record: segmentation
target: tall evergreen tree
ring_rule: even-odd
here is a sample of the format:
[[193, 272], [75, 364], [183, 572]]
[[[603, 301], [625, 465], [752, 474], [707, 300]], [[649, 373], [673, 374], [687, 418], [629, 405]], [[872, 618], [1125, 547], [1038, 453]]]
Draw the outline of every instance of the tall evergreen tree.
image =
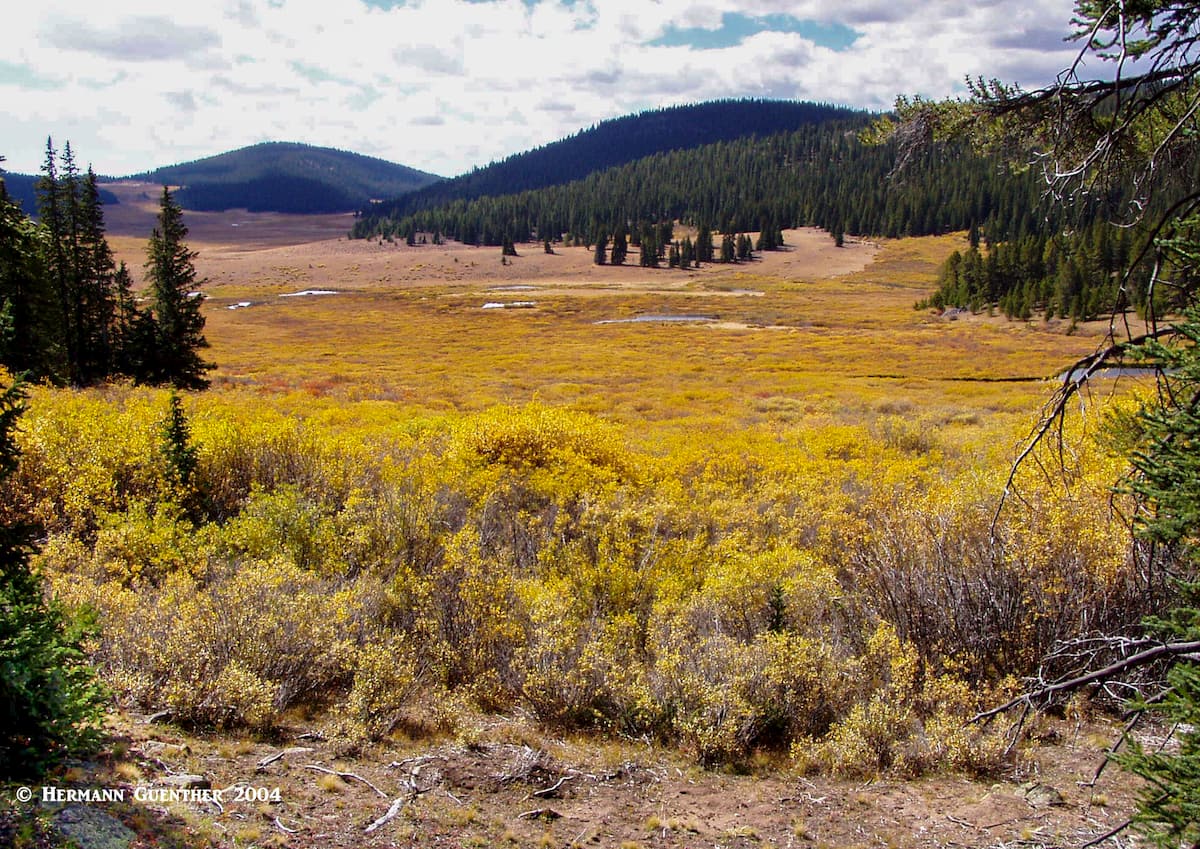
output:
[[732, 235], [727, 233], [723, 236], [722, 240], [720, 256], [720, 262], [725, 263], [731, 263], [735, 261], [736, 257], [734, 243]]
[[62, 352], [61, 368], [67, 380], [74, 381], [74, 366], [78, 358], [76, 339], [71, 331], [75, 325], [71, 318], [72, 280], [66, 245], [69, 229], [65, 212], [62, 207], [62, 198], [58, 170], [58, 158], [52, 138], [48, 138], [42, 173], [37, 185], [40, 222], [45, 229], [47, 242], [45, 261], [54, 296], [53, 304], [55, 313], [47, 324], [56, 329], [57, 343], [55, 347]]
[[709, 263], [713, 262], [714, 256], [714, 249], [711, 232], [708, 226], [703, 225], [699, 228], [695, 246], [697, 263]]
[[655, 241], [653, 228], [649, 228], [642, 232], [640, 240], [640, 267], [657, 268], [659, 265], [659, 258], [658, 247]]
[[151, 285], [154, 335], [154, 349], [143, 378], [153, 383], [168, 383], [178, 388], [201, 389], [209, 385], [205, 372], [215, 367], [200, 357], [199, 350], [208, 347], [203, 331], [205, 320], [201, 310], [201, 298], [193, 294], [202, 281], [197, 281], [193, 261], [197, 254], [184, 243], [188, 230], [183, 221], [182, 209], [175, 201], [168, 188], [164, 186], [161, 198], [158, 224], [153, 231], [148, 246], [147, 276]]
[[95, 173], [89, 166], [79, 194], [76, 251], [78, 258], [75, 264], [77, 271], [75, 302], [72, 306], [76, 315], [79, 358], [77, 370], [79, 384], [89, 384], [105, 379], [112, 372], [115, 348], [121, 343], [114, 336], [116, 320], [114, 294], [115, 263], [111, 250], [106, 240], [101, 201]]
[[610, 257], [611, 264], [616, 265], [623, 265], [626, 259], [628, 250], [628, 237], [627, 230], [624, 224], [620, 224], [616, 229], [613, 240], [613, 244]]
[[[60, 607], [46, 600], [41, 580], [30, 566], [31, 529], [11, 523], [0, 525], [0, 778], [33, 778], [68, 754], [85, 751], [97, 742], [106, 697], [80, 647], [87, 633], [69, 620]], [[21, 387], [13, 384], [0, 393], [0, 481], [10, 476], [17, 466], [17, 448], [13, 433], [23, 408]]]
[[685, 237], [682, 242], [680, 250], [680, 264], [683, 269], [688, 269], [695, 263], [695, 249], [692, 241], [689, 237]]
[[596, 242], [594, 252], [594, 264], [599, 265], [605, 265], [607, 261], [606, 249], [607, 247], [607, 237], [602, 233], [596, 236]]
[[60, 353], [58, 329], [52, 321], [56, 311], [56, 301], [45, 263], [45, 230], [30, 219], [9, 196], [0, 169], [0, 310], [4, 331], [0, 336], [0, 360], [14, 373], [25, 373], [35, 379], [55, 376]]

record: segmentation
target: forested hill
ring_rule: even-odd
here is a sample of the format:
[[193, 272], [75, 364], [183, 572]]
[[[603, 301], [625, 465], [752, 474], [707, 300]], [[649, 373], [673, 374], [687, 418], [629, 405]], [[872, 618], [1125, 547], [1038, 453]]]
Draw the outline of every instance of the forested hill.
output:
[[677, 220], [729, 234], [804, 225], [817, 225], [834, 232], [888, 236], [921, 235], [985, 225], [992, 239], [1037, 229], [1040, 187], [1032, 174], [1013, 175], [962, 149], [941, 148], [898, 180], [890, 177], [896, 158], [890, 146], [870, 146], [858, 141], [857, 132], [866, 123], [860, 118], [807, 125], [792, 132], [736, 140], [652, 155], [566, 184], [499, 196], [456, 201], [404, 215], [379, 210], [356, 221], [353, 234], [360, 237], [410, 236], [414, 231], [438, 233], [469, 243], [499, 245], [505, 241], [555, 240], [565, 232], [587, 241], [628, 229], [633, 236], [650, 225]]
[[383, 160], [343, 151], [294, 143], [273, 142], [259, 144], [192, 162], [159, 168], [130, 178], [182, 187], [175, 197], [185, 209], [214, 211], [234, 208], [292, 213], [323, 213], [352, 211], [375, 199], [395, 196], [420, 188], [441, 179], [434, 175]]
[[[4, 172], [2, 176], [10, 199], [20, 204], [22, 210], [26, 215], [36, 216], [38, 212], [37, 187], [40, 176]], [[118, 197], [111, 192], [100, 188], [100, 201], [108, 207], [119, 203]]]
[[686, 149], [751, 136], [763, 137], [837, 119], [866, 121], [868, 114], [842, 107], [804, 102], [756, 100], [725, 100], [665, 108], [611, 119], [556, 142], [507, 158], [366, 210], [364, 215], [400, 218], [418, 210], [435, 208], [454, 201], [521, 192], [570, 182], [599, 171], [667, 151]]

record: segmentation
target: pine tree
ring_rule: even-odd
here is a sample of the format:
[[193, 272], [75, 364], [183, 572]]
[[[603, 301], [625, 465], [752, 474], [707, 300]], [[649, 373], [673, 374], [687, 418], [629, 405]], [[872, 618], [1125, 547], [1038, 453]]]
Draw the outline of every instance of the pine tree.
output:
[[714, 249], [711, 231], [707, 225], [702, 225], [699, 229], [695, 247], [697, 264], [702, 263], [709, 263], [713, 262], [714, 254]]
[[731, 263], [735, 261], [736, 256], [733, 238], [731, 234], [725, 234], [722, 239], [720, 258], [720, 263]]
[[736, 240], [736, 254], [738, 261], [749, 261], [752, 257], [752, 243], [750, 237], [744, 234], [739, 234]]
[[148, 247], [147, 276], [151, 285], [154, 335], [154, 345], [145, 375], [149, 382], [170, 384], [178, 388], [201, 389], [209, 385], [204, 373], [216, 366], [200, 358], [199, 349], [209, 346], [203, 334], [205, 319], [201, 312], [201, 298], [193, 294], [202, 281], [197, 281], [193, 261], [196, 255], [184, 242], [188, 232], [183, 220], [182, 209], [175, 201], [168, 188], [164, 186], [160, 204], [158, 226], [153, 230]]
[[607, 261], [606, 251], [607, 245], [607, 237], [603, 234], [599, 234], [596, 238], [594, 254], [594, 264], [599, 265], [605, 265]]
[[77, 370], [79, 383], [86, 385], [106, 379], [112, 371], [115, 347], [114, 258], [106, 240], [101, 201], [95, 173], [89, 166], [79, 197], [78, 234], [76, 241], [77, 261], [77, 277], [74, 309], [77, 317], [79, 361]]
[[78, 357], [75, 336], [70, 332], [74, 325], [71, 319], [72, 283], [65, 244], [68, 227], [65, 213], [62, 208], [57, 156], [52, 139], [48, 137], [45, 159], [37, 186], [40, 223], [45, 229], [48, 244], [45, 253], [45, 261], [54, 296], [54, 314], [48, 324], [55, 329], [56, 341], [55, 348], [62, 352], [56, 371], [70, 382], [74, 379], [73, 369]]
[[35, 224], [9, 197], [0, 170], [0, 313], [5, 319], [6, 331], [0, 338], [0, 360], [14, 373], [24, 373], [35, 379], [53, 377], [58, 370], [61, 351], [58, 346], [61, 339], [53, 322], [56, 302], [44, 256], [44, 229]]
[[658, 260], [658, 248], [655, 243], [653, 231], [649, 229], [642, 233], [640, 240], [640, 266], [648, 268], [657, 268], [659, 263]]
[[627, 239], [628, 237], [627, 230], [624, 224], [620, 224], [616, 229], [613, 240], [613, 244], [610, 256], [610, 262], [614, 265], [623, 265], [627, 257], [628, 247]]
[[126, 264], [122, 261], [113, 276], [113, 292], [112, 373], [138, 379], [144, 372], [144, 368], [154, 344], [152, 319], [143, 311], [138, 308], [132, 290], [132, 281]]
[[[32, 532], [26, 527], [12, 523], [0, 526], [0, 778], [34, 778], [68, 754], [90, 750], [99, 739], [99, 729], [107, 699], [80, 647], [88, 629], [68, 619], [59, 606], [46, 600], [41, 581], [30, 565]], [[16, 383], [0, 393], [0, 481], [10, 476], [16, 468], [18, 451], [13, 434], [18, 419], [24, 408], [22, 388]]]

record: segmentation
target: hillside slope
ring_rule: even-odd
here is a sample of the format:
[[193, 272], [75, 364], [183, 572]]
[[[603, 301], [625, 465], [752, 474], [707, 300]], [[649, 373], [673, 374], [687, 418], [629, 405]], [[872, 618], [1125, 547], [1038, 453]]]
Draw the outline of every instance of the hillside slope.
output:
[[654, 110], [608, 120], [556, 142], [512, 156], [466, 174], [440, 182], [385, 203], [373, 205], [368, 214], [396, 219], [420, 210], [434, 208], [458, 200], [517, 193], [576, 181], [598, 171], [620, 166], [658, 153], [686, 149], [753, 136], [768, 136], [834, 120], [865, 119], [866, 113], [836, 106], [804, 102], [755, 100], [723, 100]]
[[203, 159], [133, 175], [131, 179], [182, 186], [176, 198], [187, 209], [210, 211], [240, 208], [258, 212], [323, 213], [351, 211], [376, 198], [396, 196], [422, 187], [439, 180], [437, 176], [383, 160], [343, 151], [294, 143], [273, 142], [259, 144]]

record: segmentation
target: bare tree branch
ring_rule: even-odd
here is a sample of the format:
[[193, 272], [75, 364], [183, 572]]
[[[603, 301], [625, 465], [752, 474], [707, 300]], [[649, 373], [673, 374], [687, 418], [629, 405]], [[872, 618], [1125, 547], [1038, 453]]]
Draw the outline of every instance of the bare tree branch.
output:
[[1192, 654], [1200, 652], [1200, 641], [1163, 643], [1089, 673], [1043, 687], [1015, 698], [995, 708], [975, 714], [968, 722], [972, 723], [989, 720], [1016, 706], [1046, 699], [1063, 692], [1078, 690], [1090, 684], [1106, 681], [1128, 671], [1166, 658]]

